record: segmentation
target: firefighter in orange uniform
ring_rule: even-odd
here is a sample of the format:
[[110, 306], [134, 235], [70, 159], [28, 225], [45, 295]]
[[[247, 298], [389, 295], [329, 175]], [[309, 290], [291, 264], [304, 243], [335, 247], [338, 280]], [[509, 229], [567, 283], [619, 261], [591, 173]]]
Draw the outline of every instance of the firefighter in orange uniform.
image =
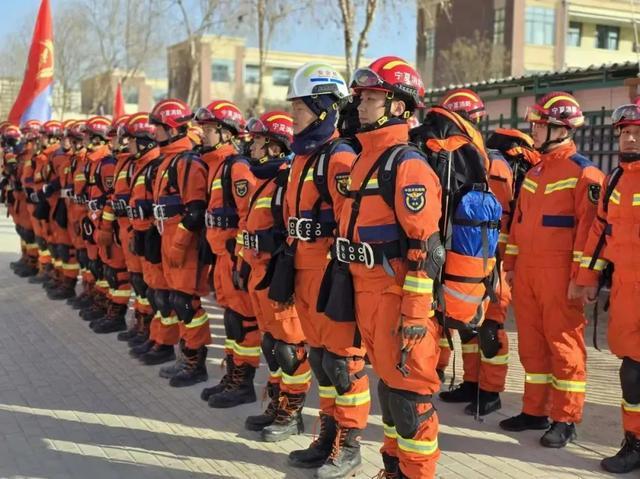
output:
[[[465, 409], [466, 414], [484, 416], [501, 408], [500, 392], [504, 391], [509, 358], [508, 339], [503, 325], [507, 317], [507, 309], [511, 301], [511, 291], [505, 280], [503, 272], [501, 280], [496, 287], [496, 301], [491, 302], [485, 314], [485, 319], [478, 331], [466, 330], [460, 331], [464, 372], [463, 381], [456, 389], [440, 393], [440, 397], [443, 401], [456, 403], [463, 402], [470, 403]], [[501, 248], [500, 253], [504, 253], [513, 197], [513, 174], [508, 163], [499, 151], [489, 149], [490, 166], [488, 179], [490, 188], [501, 204], [503, 213], [501, 238], [505, 241], [499, 243]], [[477, 93], [467, 89], [458, 89], [446, 93], [440, 103], [444, 107], [460, 115], [477, 126], [486, 113], [484, 103]], [[450, 352], [448, 340], [441, 337], [441, 355]]]
[[264, 114], [258, 119], [249, 120], [247, 130], [252, 134], [251, 155], [252, 162], [251, 169], [257, 180], [256, 189], [251, 198], [243, 238], [240, 265], [238, 269], [241, 283], [248, 289], [262, 335], [262, 350], [269, 369], [269, 378], [267, 389], [270, 401], [264, 414], [248, 417], [245, 423], [247, 429], [261, 431], [262, 439], [269, 442], [280, 441], [303, 431], [302, 409], [311, 381], [311, 372], [305, 349], [305, 339], [295, 307], [291, 305], [281, 308], [269, 299], [267, 288], [258, 289], [266, 276], [272, 253], [283, 247], [287, 231], [283, 217], [283, 204], [288, 178], [288, 159], [292, 137], [292, 119], [288, 113], [280, 111], [271, 111]]
[[216, 301], [224, 310], [226, 373], [217, 385], [204, 389], [201, 393], [201, 398], [214, 408], [226, 408], [256, 401], [254, 378], [260, 359], [260, 333], [248, 292], [238, 286], [237, 280], [238, 256], [242, 243], [241, 231], [246, 229], [246, 218], [249, 207], [249, 201], [255, 186], [255, 178], [251, 172], [249, 159], [237, 153], [237, 136], [244, 131], [245, 123], [242, 114], [236, 105], [226, 100], [216, 100], [197, 111], [195, 118], [203, 130], [203, 159], [208, 166], [209, 201], [206, 216], [206, 237], [211, 249], [216, 258], [213, 277]]
[[596, 214], [597, 201], [603, 179], [603, 173], [577, 151], [571, 135], [585, 121], [578, 102], [569, 93], [553, 92], [542, 97], [528, 112], [527, 118], [532, 124], [532, 135], [536, 147], [541, 153], [541, 162], [527, 173], [514, 215], [503, 264], [508, 283], [512, 284], [518, 339], [519, 356], [525, 371], [525, 385], [522, 413], [499, 423], [504, 430], [515, 431], [531, 429], [546, 430], [540, 441], [544, 447], [560, 448], [576, 438], [575, 424], [581, 422], [586, 385], [586, 351], [584, 338], [585, 318], [578, 288], [575, 282], [588, 232]]
[[[438, 417], [430, 401], [440, 385], [436, 369], [439, 351], [438, 344], [439, 327], [434, 316], [432, 290], [436, 269], [430, 265], [437, 257], [432, 248], [440, 248], [438, 226], [441, 213], [441, 193], [438, 179], [424, 157], [415, 149], [406, 146], [409, 138], [407, 120], [417, 107], [421, 107], [424, 88], [419, 73], [399, 57], [383, 57], [354, 73], [352, 87], [360, 99], [358, 110], [361, 127], [356, 136], [363, 149], [350, 174], [349, 198], [342, 209], [334, 254], [332, 295], [337, 284], [344, 290], [352, 279], [355, 317], [371, 364], [380, 378], [378, 386], [384, 430], [384, 441], [381, 451], [387, 477], [433, 478], [438, 457]], [[358, 445], [359, 432], [340, 438], [340, 449], [348, 451]]]
[[[288, 225], [289, 237], [286, 254], [283, 259], [291, 258], [292, 290], [280, 292], [283, 297], [292, 296], [309, 348], [309, 362], [319, 385], [320, 405], [320, 434], [306, 449], [292, 451], [289, 455], [289, 464], [303, 468], [324, 468], [323, 477], [341, 476], [357, 467], [361, 459], [357, 437], [366, 426], [370, 405], [369, 379], [364, 370], [365, 349], [357, 337], [355, 322], [334, 322], [316, 309], [322, 278], [327, 266], [337, 222], [347, 198], [349, 172], [356, 156], [352, 145], [339, 137], [336, 127], [339, 109], [349, 96], [348, 87], [341, 75], [331, 65], [310, 63], [302, 66], [294, 73], [287, 97], [292, 105], [294, 136], [292, 148], [295, 153], [285, 199], [285, 219]], [[274, 276], [272, 289], [285, 282]], [[351, 448], [340, 448], [347, 437]]]
[[193, 151], [193, 144], [187, 135], [189, 123], [193, 115], [188, 105], [180, 100], [168, 99], [157, 103], [150, 115], [150, 121], [156, 125], [156, 139], [161, 144], [166, 143], [173, 153], [167, 153], [157, 172], [154, 185], [154, 214], [157, 229], [161, 237], [162, 265], [168, 288], [158, 301], [158, 290], [156, 300], [163, 316], [173, 310], [178, 321], [183, 359], [183, 363], [171, 378], [169, 384], [173, 387], [189, 386], [208, 379], [206, 366], [207, 346], [210, 342], [210, 329], [208, 315], [202, 307], [200, 298], [208, 293], [207, 279], [209, 268], [200, 261], [199, 253], [203, 247], [204, 236], [203, 232], [207, 193], [207, 167], [199, 155]]
[[621, 409], [624, 440], [621, 448], [616, 455], [603, 459], [600, 466], [609, 473], [627, 473], [640, 468], [640, 263], [640, 238], [638, 234], [640, 223], [640, 195], [638, 188], [640, 181], [640, 107], [637, 103], [620, 106], [612, 114], [612, 124], [619, 139], [619, 165], [604, 181], [604, 192], [599, 203], [597, 217], [593, 223], [585, 246], [576, 283], [583, 286], [583, 299], [589, 303], [595, 302], [598, 294], [599, 275], [605, 270], [611, 287], [608, 333], [608, 342], [612, 353], [622, 359], [619, 376], [622, 390], [622, 400]]

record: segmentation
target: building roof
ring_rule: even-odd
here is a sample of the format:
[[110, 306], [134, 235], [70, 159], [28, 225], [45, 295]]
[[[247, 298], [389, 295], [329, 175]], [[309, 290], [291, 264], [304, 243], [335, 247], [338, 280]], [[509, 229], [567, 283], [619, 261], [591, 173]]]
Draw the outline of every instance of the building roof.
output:
[[434, 98], [449, 90], [456, 88], [467, 88], [477, 91], [496, 91], [496, 96], [520, 96], [524, 93], [536, 94], [557, 89], [576, 89], [591, 88], [598, 85], [611, 87], [622, 85], [626, 79], [638, 76], [639, 64], [636, 60], [619, 63], [610, 63], [585, 67], [575, 67], [557, 71], [531, 73], [516, 77], [512, 76], [498, 79], [494, 79], [436, 88], [426, 90], [426, 98]]

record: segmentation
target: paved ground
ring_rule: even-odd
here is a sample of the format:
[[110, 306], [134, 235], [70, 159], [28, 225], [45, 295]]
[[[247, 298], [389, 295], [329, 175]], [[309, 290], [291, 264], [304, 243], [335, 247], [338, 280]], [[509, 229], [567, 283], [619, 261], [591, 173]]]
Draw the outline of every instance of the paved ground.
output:
[[[292, 449], [309, 444], [318, 402], [312, 393], [305, 416], [308, 434], [271, 446], [257, 441], [257, 436], [242, 429], [244, 418], [262, 408], [258, 403], [223, 412], [210, 409], [198, 398], [201, 387], [175, 390], [157, 375], [159, 367], [144, 367], [127, 355], [127, 347], [112, 336], [95, 336], [67, 305], [47, 300], [42, 289], [12, 275], [7, 263], [17, 258], [17, 237], [0, 209], [0, 379], [0, 477], [75, 478], [87, 479], [118, 478], [311, 478], [311, 473], [294, 470], [286, 466], [286, 453]], [[578, 478], [609, 477], [599, 471], [598, 463], [602, 456], [616, 450], [620, 440], [618, 361], [607, 352], [589, 348], [589, 378], [585, 421], [579, 428], [579, 442], [557, 452], [538, 446], [539, 433], [504, 434], [496, 422], [519, 411], [523, 375], [516, 353], [512, 354], [507, 392], [503, 396], [503, 410], [480, 423], [462, 414], [462, 407], [437, 403], [442, 425], [440, 444], [443, 452], [437, 475], [442, 478]], [[379, 410], [376, 404], [364, 440], [365, 465], [357, 477], [374, 477], [380, 466], [378, 450], [382, 433]], [[217, 382], [221, 374], [222, 328], [220, 311], [211, 305], [213, 342], [210, 352], [210, 382]], [[265, 375], [263, 370], [258, 377], [260, 389], [264, 385]], [[600, 343], [605, 345], [603, 325]], [[515, 351], [515, 336], [509, 334]]]

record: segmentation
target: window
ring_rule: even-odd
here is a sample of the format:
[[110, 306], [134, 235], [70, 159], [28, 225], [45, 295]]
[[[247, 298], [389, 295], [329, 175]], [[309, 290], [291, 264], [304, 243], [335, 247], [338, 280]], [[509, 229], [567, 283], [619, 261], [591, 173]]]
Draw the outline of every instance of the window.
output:
[[217, 82], [225, 82], [230, 83], [233, 79], [233, 65], [231, 61], [219, 60], [215, 60], [212, 64], [211, 71], [212, 81]]
[[582, 23], [580, 22], [571, 21], [568, 28], [567, 35], [567, 46], [577, 47], [581, 46], [582, 28]]
[[596, 25], [595, 47], [601, 49], [618, 50], [620, 33], [620, 28], [615, 26], [601, 25]]
[[553, 8], [537, 7], [527, 7], [525, 17], [525, 40], [527, 44], [538, 45], [554, 45], [555, 16], [555, 12]]
[[289, 86], [292, 73], [290, 69], [282, 68], [274, 68], [272, 71], [272, 79], [273, 85], [278, 86]]
[[505, 20], [505, 8], [499, 8], [494, 10], [493, 35], [493, 43], [496, 45], [500, 45], [504, 44]]
[[245, 84], [255, 84], [259, 83], [259, 77], [260, 75], [259, 70], [259, 66], [255, 65], [245, 65]]
[[435, 53], [435, 31], [434, 29], [430, 29], [426, 31], [426, 55], [429, 59], [430, 58], [434, 57]]

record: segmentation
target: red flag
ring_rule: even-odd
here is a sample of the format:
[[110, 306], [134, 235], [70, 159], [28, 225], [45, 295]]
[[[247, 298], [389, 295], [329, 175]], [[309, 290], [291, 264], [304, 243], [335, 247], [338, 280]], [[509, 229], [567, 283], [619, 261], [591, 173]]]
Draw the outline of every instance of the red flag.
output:
[[113, 110], [112, 109], [113, 118], [119, 118], [125, 114], [125, 104], [123, 95], [122, 90], [122, 85], [120, 81], [118, 83], [114, 99]]
[[51, 119], [51, 102], [54, 67], [54, 57], [53, 32], [49, 0], [42, 0], [36, 21], [23, 82], [20, 90], [8, 118], [12, 123], [19, 124], [31, 119], [45, 121]]

